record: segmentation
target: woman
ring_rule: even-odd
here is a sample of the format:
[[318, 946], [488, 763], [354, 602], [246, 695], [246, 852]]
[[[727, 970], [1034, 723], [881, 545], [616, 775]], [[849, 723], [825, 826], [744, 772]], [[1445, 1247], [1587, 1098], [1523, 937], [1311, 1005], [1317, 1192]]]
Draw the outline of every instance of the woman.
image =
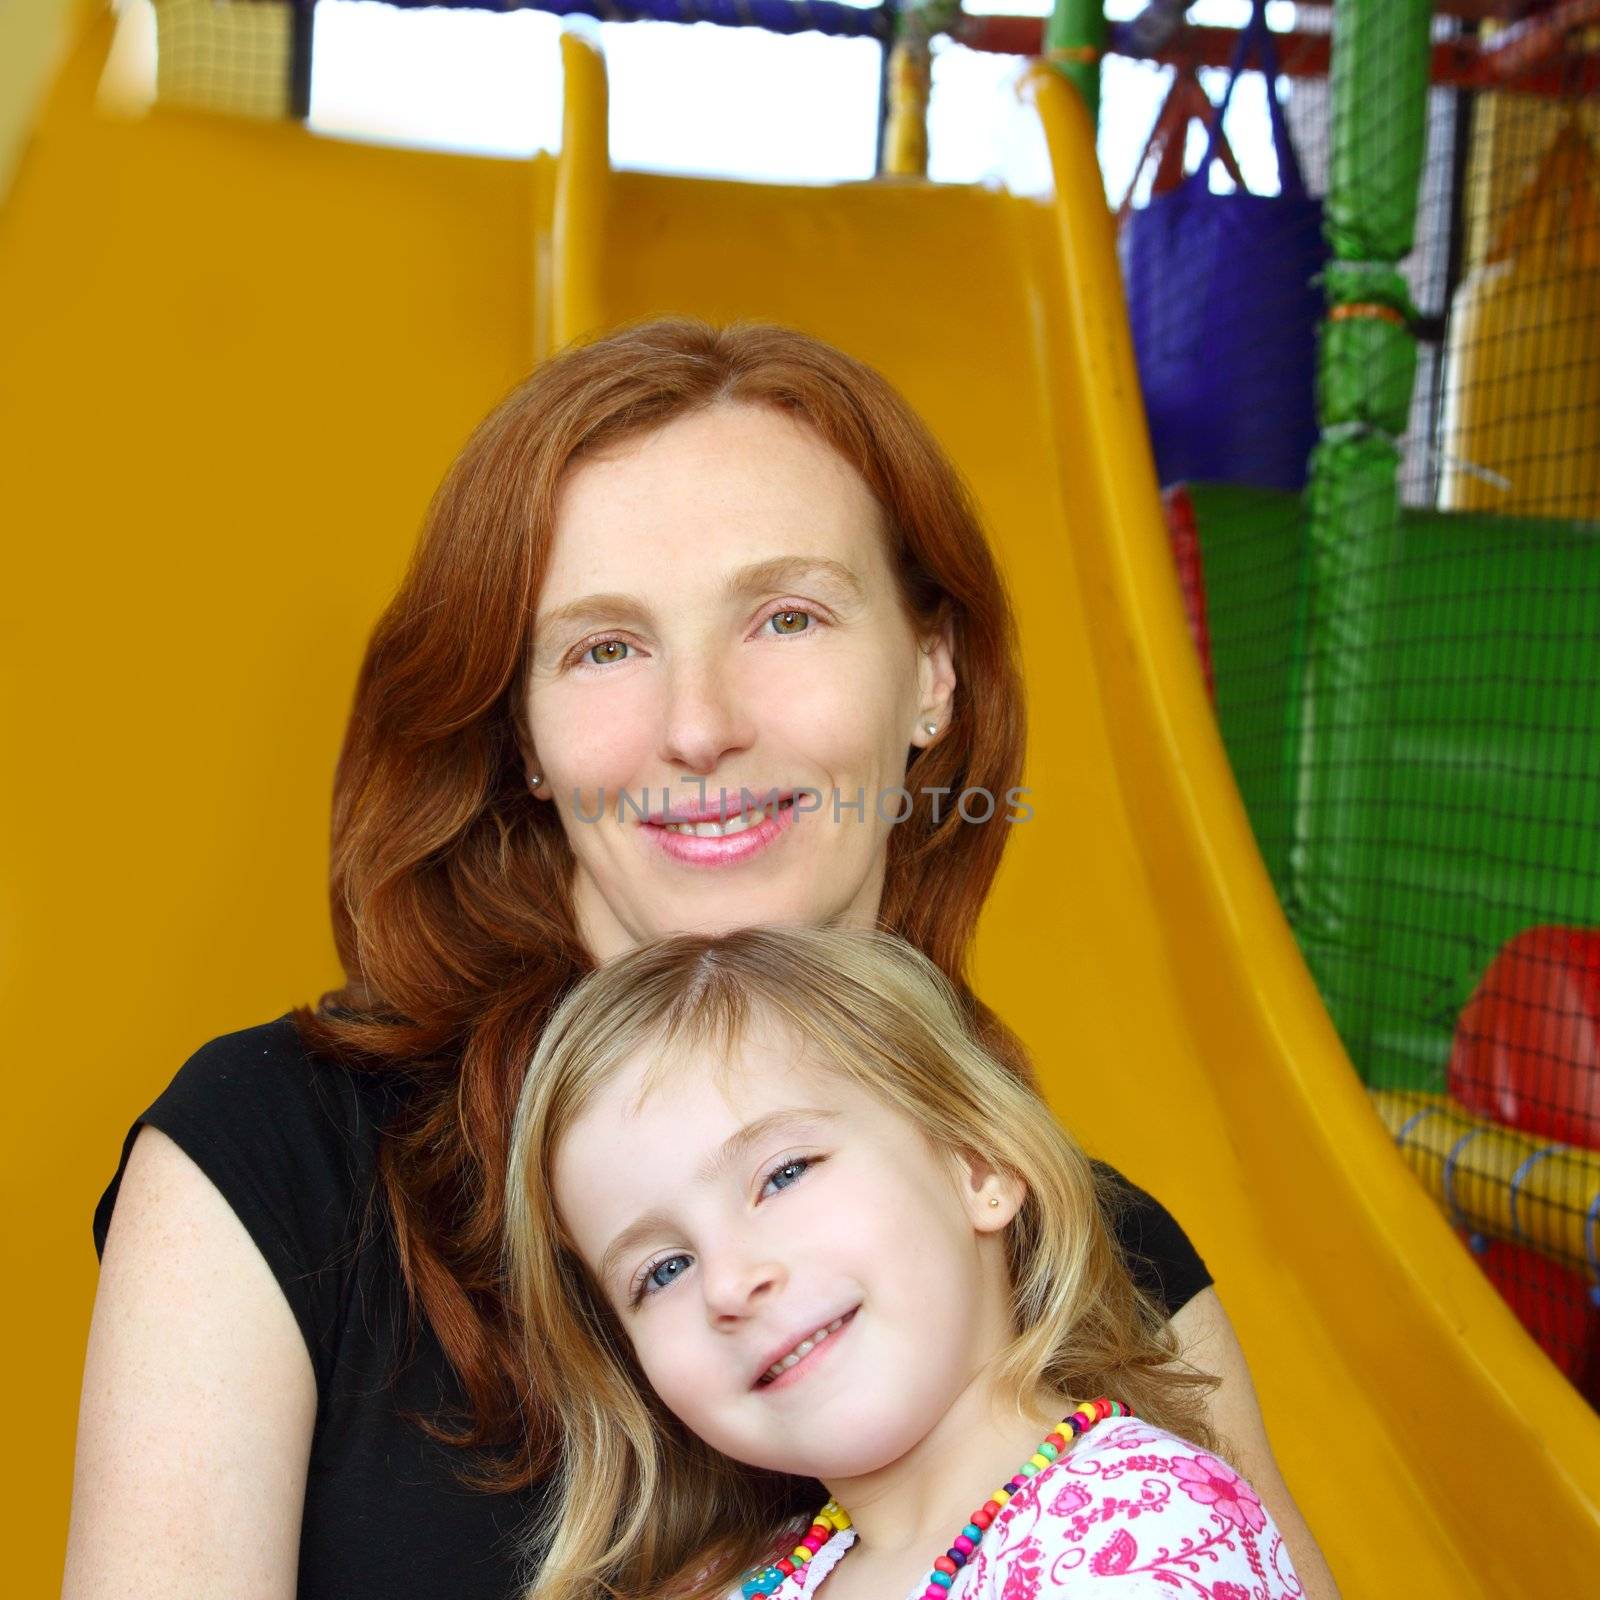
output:
[[[501, 1199], [512, 1110], [546, 1016], [583, 972], [660, 933], [840, 919], [902, 934], [957, 984], [991, 1053], [1026, 1074], [1022, 1046], [964, 983], [967, 948], [1006, 840], [1009, 793], [1022, 777], [1023, 701], [1009, 606], [967, 492], [923, 426], [881, 377], [814, 339], [763, 325], [721, 331], [674, 319], [631, 329], [549, 361], [485, 420], [444, 479], [409, 574], [370, 642], [336, 779], [331, 901], [347, 986], [322, 1004], [204, 1046], [133, 1129], [95, 1219], [103, 1263], [86, 1365], [65, 1593], [497, 1597], [515, 1590], [515, 1536], [540, 1503], [551, 1440], [526, 1398], [501, 1273]], [[1189, 1360], [1222, 1379], [1210, 1416], [1266, 1499], [1314, 1596], [1334, 1590], [1272, 1459], [1245, 1364], [1202, 1263], [1166, 1213], [1131, 1186], [1117, 1232], [1130, 1266], [1167, 1309]], [[992, 822], [970, 825], [928, 791], [985, 788], [997, 799]], [[876, 798], [905, 788], [914, 797], [906, 820]]]

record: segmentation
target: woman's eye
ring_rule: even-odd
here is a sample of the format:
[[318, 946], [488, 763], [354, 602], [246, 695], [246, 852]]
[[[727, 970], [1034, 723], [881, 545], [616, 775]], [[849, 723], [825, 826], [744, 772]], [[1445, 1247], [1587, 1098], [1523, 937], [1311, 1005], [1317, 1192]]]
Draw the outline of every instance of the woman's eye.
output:
[[[575, 658], [576, 664], [588, 668], [605, 667], [623, 662], [634, 648], [629, 642], [611, 637], [581, 646]], [[796, 636], [815, 630], [813, 626], [817, 619], [815, 613], [799, 608], [786, 608], [769, 615], [763, 622], [775, 624], [776, 636]]]
[[[774, 612], [766, 621], [781, 625], [775, 630], [782, 636], [810, 631], [809, 625], [813, 615], [809, 612], [796, 608]], [[798, 620], [804, 625], [792, 628], [788, 625]]]
[[762, 1191], [763, 1195], [772, 1190], [781, 1190], [790, 1186], [813, 1164], [809, 1158], [795, 1158], [785, 1162], [769, 1174]]
[[666, 1287], [687, 1269], [689, 1258], [682, 1254], [662, 1259], [647, 1270], [640, 1282], [640, 1295], [654, 1293]]
[[[625, 658], [620, 652], [632, 648], [624, 641], [611, 639], [596, 642], [586, 647], [582, 653], [585, 659], [585, 665], [606, 665], [613, 664]], [[595, 653], [600, 651], [609, 651], [613, 653], [601, 659], [594, 659]]]

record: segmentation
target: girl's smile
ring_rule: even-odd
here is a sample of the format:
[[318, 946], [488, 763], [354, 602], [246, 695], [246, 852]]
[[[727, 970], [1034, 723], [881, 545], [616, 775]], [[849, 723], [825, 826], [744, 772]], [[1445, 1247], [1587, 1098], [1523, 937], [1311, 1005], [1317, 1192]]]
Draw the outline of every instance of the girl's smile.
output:
[[766, 1366], [754, 1386], [770, 1391], [790, 1388], [814, 1371], [823, 1352], [833, 1354], [843, 1330], [851, 1323], [859, 1306], [783, 1347], [783, 1354]]

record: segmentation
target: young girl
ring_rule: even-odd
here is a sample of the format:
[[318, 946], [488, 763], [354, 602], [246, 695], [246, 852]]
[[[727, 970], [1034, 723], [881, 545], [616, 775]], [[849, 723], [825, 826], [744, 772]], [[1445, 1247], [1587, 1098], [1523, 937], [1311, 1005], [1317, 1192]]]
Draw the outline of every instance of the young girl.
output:
[[771, 927], [657, 940], [599, 967], [555, 1011], [528, 1073], [513, 1128], [507, 1201], [509, 1290], [524, 1319], [531, 1398], [561, 1418], [560, 1490], [529, 1542], [532, 1600], [713, 1600], [761, 1594], [781, 1600], [1028, 1600], [1040, 1593], [1273, 1600], [1302, 1593], [1276, 1526], [1207, 1433], [1201, 1396], [1212, 1380], [1176, 1365], [1173, 1337], [1128, 1277], [1109, 1235], [1093, 1167], [1035, 1094], [979, 1047], [953, 986], [915, 948], [879, 931]]

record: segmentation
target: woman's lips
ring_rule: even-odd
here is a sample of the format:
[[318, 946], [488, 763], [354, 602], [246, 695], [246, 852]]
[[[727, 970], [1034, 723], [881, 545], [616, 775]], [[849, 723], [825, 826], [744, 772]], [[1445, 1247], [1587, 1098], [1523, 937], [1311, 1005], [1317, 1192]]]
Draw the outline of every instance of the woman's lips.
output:
[[670, 857], [682, 863], [699, 866], [722, 866], [742, 862], [770, 847], [797, 821], [793, 799], [779, 802], [774, 814], [733, 834], [717, 837], [705, 837], [654, 823], [640, 823], [647, 836]]

